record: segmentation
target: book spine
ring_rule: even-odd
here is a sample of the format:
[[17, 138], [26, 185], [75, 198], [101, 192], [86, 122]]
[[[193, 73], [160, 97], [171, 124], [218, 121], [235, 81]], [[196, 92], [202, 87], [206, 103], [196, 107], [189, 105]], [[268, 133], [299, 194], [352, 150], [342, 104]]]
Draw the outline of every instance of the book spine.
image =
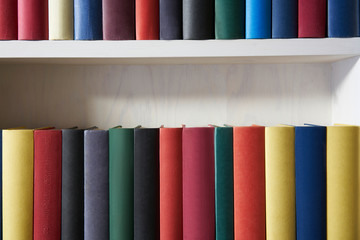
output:
[[61, 240], [76, 240], [84, 238], [84, 164], [84, 131], [82, 130], [66, 129], [62, 131], [62, 200], [61, 202], [62, 206], [61, 219], [62, 217], [61, 234]]
[[123, 239], [134, 239], [134, 160], [134, 129], [109, 129], [109, 194], [110, 240]]
[[266, 195], [266, 239], [273, 240], [296, 240], [295, 208], [295, 172], [294, 127], [266, 127], [265, 132], [265, 149]]
[[18, 40], [48, 40], [48, 0], [18, 0]]
[[159, 40], [159, 0], [135, 0], [136, 8], [135, 7], [136, 29], [136, 40]]
[[326, 37], [326, 29], [327, 1], [325, 0], [315, 0], [311, 1], [305, 0], [298, 0], [298, 29], [298, 38], [322, 38]]
[[265, 239], [266, 235], [265, 208], [266, 204], [265, 197], [265, 127], [235, 127], [234, 130], [234, 216], [234, 220], [235, 228], [234, 232], [236, 240], [246, 240]]
[[18, 38], [18, 29], [17, 4], [17, 0], [0, 0], [0, 40], [17, 40]]
[[74, 9], [74, 4], [73, 0], [49, 0], [49, 40], [73, 40], [74, 38], [73, 34], [74, 30], [74, 22], [73, 17]]
[[160, 10], [159, 9], [160, 17], [160, 39], [163, 40], [169, 40], [182, 39], [183, 37], [182, 30], [183, 32], [182, 25], [182, 0], [160, 0], [159, 4]]
[[159, 129], [135, 129], [134, 134], [134, 240], [141, 240], [145, 239], [150, 240], [154, 240], [159, 239], [159, 233], [160, 229], [159, 222], [159, 211], [160, 213], [159, 204]]
[[234, 203], [233, 166], [233, 128], [229, 127], [217, 127], [215, 130], [215, 196], [215, 213], [216, 239], [219, 240], [233, 239], [234, 235], [234, 217], [233, 210]]
[[103, 36], [102, 21], [102, 0], [74, 0], [74, 36], [75, 40], [102, 40]]
[[272, 37], [272, 32], [271, 19], [272, 15], [271, 8], [272, 0], [246, 0], [246, 17], [245, 38], [250, 39], [266, 39]]
[[327, 240], [344, 239], [358, 239], [359, 218], [359, 193], [358, 195], [359, 187], [359, 127], [343, 126], [334, 126], [332, 127], [327, 127]]
[[359, 0], [328, 0], [328, 37], [355, 37], [359, 36]]
[[33, 239], [33, 169], [34, 153], [33, 130], [3, 130], [3, 213], [3, 240], [24, 240]]
[[298, 0], [272, 0], [272, 38], [298, 38]]
[[215, 0], [215, 39], [238, 39], [245, 38], [245, 0]]
[[183, 38], [187, 40], [196, 40], [215, 39], [215, 27], [214, 29], [215, 21], [215, 0], [183, 0]]
[[84, 133], [84, 240], [90, 240], [109, 239], [109, 154], [108, 156], [109, 142], [108, 131], [102, 130], [85, 130]]
[[34, 240], [49, 239], [60, 239], [61, 233], [61, 157], [62, 135], [60, 130], [36, 130], [34, 133]]
[[103, 0], [103, 40], [135, 40], [135, 0]]
[[176, 240], [183, 240], [182, 227], [182, 128], [160, 128], [160, 239], [165, 240], [169, 239]]
[[215, 193], [214, 146], [214, 128], [184, 128], [183, 131], [183, 213], [183, 233], [184, 239], [202, 239], [215, 240]]
[[296, 198], [296, 214], [297, 236], [297, 240], [309, 240], [311, 239], [326, 240], [326, 127], [295, 127], [295, 154]]

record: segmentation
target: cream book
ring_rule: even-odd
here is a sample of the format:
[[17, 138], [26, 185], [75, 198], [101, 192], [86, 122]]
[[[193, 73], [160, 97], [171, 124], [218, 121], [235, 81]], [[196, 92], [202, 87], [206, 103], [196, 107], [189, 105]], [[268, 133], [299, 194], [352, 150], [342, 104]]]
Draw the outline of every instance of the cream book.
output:
[[49, 40], [74, 40], [74, 19], [73, 21], [74, 7], [73, 8], [74, 3], [73, 0], [49, 0]]

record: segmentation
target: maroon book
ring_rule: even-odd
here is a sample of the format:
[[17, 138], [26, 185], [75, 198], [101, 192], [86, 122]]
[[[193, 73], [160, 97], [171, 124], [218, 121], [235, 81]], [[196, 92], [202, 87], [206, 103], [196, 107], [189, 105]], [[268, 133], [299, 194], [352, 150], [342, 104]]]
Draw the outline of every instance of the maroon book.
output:
[[326, 28], [327, 0], [298, 0], [298, 38], [321, 38], [326, 37]]
[[17, 33], [18, 29], [17, 20], [17, 0], [0, 0], [0, 40], [17, 40]]

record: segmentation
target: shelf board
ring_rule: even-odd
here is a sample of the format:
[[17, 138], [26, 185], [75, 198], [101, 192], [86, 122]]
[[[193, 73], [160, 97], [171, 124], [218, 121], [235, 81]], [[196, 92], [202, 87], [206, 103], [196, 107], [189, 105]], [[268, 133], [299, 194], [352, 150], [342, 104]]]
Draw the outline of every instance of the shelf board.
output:
[[204, 40], [200, 41], [188, 40], [174, 40], [170, 41], [160, 40], [138, 41], [0, 41], [0, 63], [31, 63], [70, 64], [223, 64], [252, 63], [301, 63], [324, 62], [333, 62], [360, 55], [360, 38], [325, 38], [323, 39], [272, 39], [252, 40], [248, 39], [236, 40]]

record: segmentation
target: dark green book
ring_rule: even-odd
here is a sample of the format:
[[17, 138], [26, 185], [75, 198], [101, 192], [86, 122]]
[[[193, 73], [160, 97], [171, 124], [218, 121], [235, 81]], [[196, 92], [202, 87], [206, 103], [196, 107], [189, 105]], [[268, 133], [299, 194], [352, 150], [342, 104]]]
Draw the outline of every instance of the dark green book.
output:
[[215, 0], [215, 35], [216, 39], [240, 39], [245, 38], [245, 0]]
[[134, 239], [134, 157], [134, 129], [113, 128], [109, 130], [109, 203], [110, 231], [110, 240], [121, 239]]

